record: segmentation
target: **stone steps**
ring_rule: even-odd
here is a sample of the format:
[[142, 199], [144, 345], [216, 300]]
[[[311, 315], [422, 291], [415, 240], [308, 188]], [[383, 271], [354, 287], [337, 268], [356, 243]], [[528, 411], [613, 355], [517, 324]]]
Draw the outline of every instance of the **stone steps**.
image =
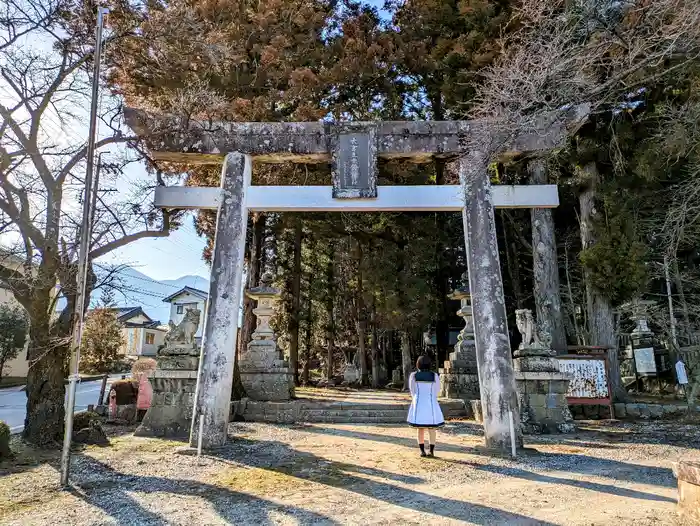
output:
[[[358, 424], [399, 423], [405, 423], [410, 403], [394, 403], [332, 402], [327, 402], [301, 399], [288, 402], [266, 402], [244, 401], [232, 403], [231, 417], [238, 419], [242, 417], [245, 421], [258, 422], [297, 423], [354, 423]], [[441, 400], [440, 403], [445, 419], [467, 418], [470, 414], [462, 400]]]

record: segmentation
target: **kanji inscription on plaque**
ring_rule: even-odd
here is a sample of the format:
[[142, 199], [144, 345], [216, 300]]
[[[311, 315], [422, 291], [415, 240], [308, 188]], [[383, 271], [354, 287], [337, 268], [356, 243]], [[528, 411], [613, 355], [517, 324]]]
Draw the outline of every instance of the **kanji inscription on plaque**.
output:
[[335, 128], [331, 138], [332, 158], [333, 198], [348, 199], [377, 198], [377, 145], [376, 126], [370, 123], [352, 123], [339, 125]]

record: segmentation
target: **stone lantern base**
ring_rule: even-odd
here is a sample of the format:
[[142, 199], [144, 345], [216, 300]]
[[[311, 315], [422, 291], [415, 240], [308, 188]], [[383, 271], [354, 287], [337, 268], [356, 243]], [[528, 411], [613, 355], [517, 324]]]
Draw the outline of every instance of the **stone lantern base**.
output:
[[248, 397], [252, 400], [259, 401], [285, 401], [294, 398], [294, 377], [293, 372], [286, 361], [282, 358], [274, 340], [253, 340], [248, 345], [247, 351], [243, 354], [240, 360], [240, 369], [241, 381]]
[[480, 394], [478, 374], [476, 359], [476, 350], [473, 342], [464, 341], [458, 344], [458, 349], [449, 354], [449, 359], [444, 362], [444, 366], [439, 371], [441, 378], [441, 389], [440, 396], [444, 398], [461, 399], [466, 402], [480, 399]]

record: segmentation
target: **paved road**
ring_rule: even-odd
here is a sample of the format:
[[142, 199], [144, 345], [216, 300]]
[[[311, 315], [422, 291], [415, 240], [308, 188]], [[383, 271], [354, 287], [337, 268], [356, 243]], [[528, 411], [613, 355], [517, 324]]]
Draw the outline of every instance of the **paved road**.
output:
[[[0, 420], [5, 421], [9, 426], [12, 433], [17, 433], [22, 431], [26, 412], [26, 405], [27, 401], [25, 392], [21, 390], [21, 386], [12, 388], [0, 389]], [[97, 404], [102, 380], [83, 382], [79, 383], [76, 390], [76, 399], [75, 410], [78, 411], [86, 410], [89, 404]], [[121, 377], [121, 375], [112, 375], [108, 381], [107, 394], [109, 390], [109, 385], [112, 381]]]

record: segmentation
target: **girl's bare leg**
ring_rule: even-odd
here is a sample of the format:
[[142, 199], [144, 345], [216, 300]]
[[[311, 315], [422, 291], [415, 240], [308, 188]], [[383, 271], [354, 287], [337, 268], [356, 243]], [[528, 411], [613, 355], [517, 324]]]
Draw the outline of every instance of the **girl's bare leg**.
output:
[[434, 446], [436, 443], [436, 429], [430, 429], [428, 430], [429, 436], [429, 443]]

